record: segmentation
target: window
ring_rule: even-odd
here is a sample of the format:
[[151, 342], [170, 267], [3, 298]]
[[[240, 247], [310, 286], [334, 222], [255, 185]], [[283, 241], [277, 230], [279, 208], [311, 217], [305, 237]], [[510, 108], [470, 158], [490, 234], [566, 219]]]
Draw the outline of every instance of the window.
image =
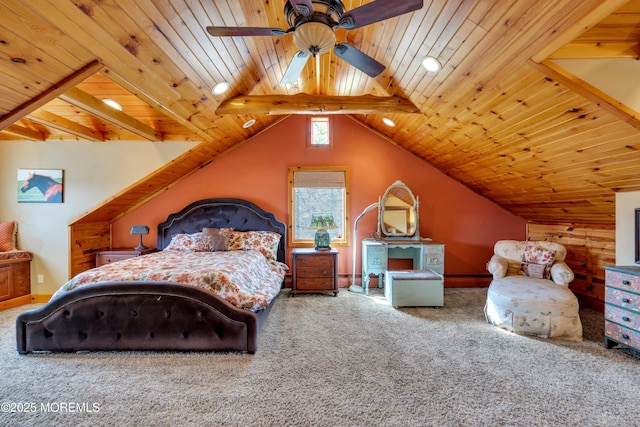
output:
[[295, 246], [307, 246], [313, 244], [316, 230], [310, 227], [313, 214], [332, 214], [338, 228], [329, 230], [332, 246], [348, 246], [348, 240], [349, 172], [347, 167], [289, 167], [289, 200], [290, 204], [289, 227], [290, 245]]
[[332, 141], [330, 124], [329, 117], [310, 116], [310, 131], [309, 146], [314, 147], [332, 147]]

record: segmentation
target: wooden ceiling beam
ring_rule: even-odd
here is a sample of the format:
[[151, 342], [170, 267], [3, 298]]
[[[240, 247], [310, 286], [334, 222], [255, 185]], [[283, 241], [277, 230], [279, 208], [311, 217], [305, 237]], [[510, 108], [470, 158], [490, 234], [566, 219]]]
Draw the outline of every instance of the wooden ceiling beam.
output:
[[71, 104], [88, 112], [93, 115], [132, 132], [142, 137], [151, 141], [162, 141], [162, 135], [154, 129], [131, 116], [109, 106], [99, 99], [77, 88], [71, 88], [59, 96], [59, 98]]
[[564, 46], [552, 54], [548, 59], [568, 59], [601, 58], [627, 58], [640, 59], [640, 43], [636, 42], [627, 42], [605, 43], [589, 42], [591, 43], [576, 42], [578, 43], [570, 43]]
[[33, 130], [14, 124], [15, 125], [10, 125], [1, 130], [0, 131], [17, 137], [22, 139], [36, 141], [45, 141], [45, 138], [40, 132]]
[[101, 133], [97, 131], [47, 111], [40, 109], [26, 117], [30, 120], [46, 126], [48, 126], [90, 141], [99, 142], [104, 142], [105, 138]]
[[565, 86], [594, 103], [636, 129], [640, 130], [640, 119], [637, 112], [623, 104], [581, 79], [571, 74], [553, 62], [549, 60], [541, 63], [530, 61], [529, 64], [540, 72]]
[[27, 102], [0, 118], [0, 130], [5, 128], [31, 113], [57, 97], [66, 91], [80, 83], [100, 70], [103, 66], [98, 61], [94, 61], [83, 68], [67, 77]]
[[292, 96], [270, 95], [238, 96], [222, 102], [216, 111], [217, 115], [232, 114], [290, 115], [295, 114], [405, 114], [410, 113], [417, 114], [422, 113], [414, 104], [404, 98], [396, 97], [380, 97], [371, 95], [355, 96], [327, 96], [303, 94], [290, 95]]

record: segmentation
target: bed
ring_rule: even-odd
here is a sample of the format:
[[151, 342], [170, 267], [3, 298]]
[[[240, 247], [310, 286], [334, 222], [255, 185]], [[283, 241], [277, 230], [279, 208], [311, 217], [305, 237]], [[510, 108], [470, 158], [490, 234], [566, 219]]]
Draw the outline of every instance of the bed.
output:
[[[187, 284], [180, 280], [138, 280], [133, 276], [123, 280], [110, 280], [102, 274], [100, 283], [88, 283], [78, 286], [65, 284], [70, 290], [56, 293], [48, 303], [40, 308], [22, 313], [16, 319], [17, 350], [21, 354], [33, 352], [67, 352], [123, 350], [224, 351], [256, 352], [259, 333], [284, 283], [284, 272], [274, 296], [252, 307], [234, 305], [233, 297], [219, 295], [213, 290]], [[280, 238], [273, 249], [276, 264], [284, 265], [286, 254], [286, 226], [277, 220], [274, 215], [245, 200], [224, 198], [199, 200], [168, 216], [166, 221], [158, 225], [157, 244], [158, 254], [169, 253], [179, 239], [202, 232], [204, 228], [219, 229], [231, 229], [248, 234], [279, 234]], [[136, 258], [136, 262], [143, 262], [146, 256], [153, 260], [154, 253]], [[113, 269], [125, 261], [105, 265]], [[252, 233], [256, 231], [271, 233]]]

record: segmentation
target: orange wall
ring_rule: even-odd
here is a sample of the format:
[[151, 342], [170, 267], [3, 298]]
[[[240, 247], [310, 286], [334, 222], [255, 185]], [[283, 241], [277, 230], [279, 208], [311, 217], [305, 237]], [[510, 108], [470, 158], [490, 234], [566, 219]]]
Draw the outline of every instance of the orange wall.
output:
[[[275, 214], [280, 221], [287, 222], [287, 172], [289, 166], [349, 166], [351, 175], [351, 218], [352, 222], [368, 205], [375, 203], [393, 181], [402, 180], [419, 199], [421, 236], [445, 243], [445, 275], [486, 274], [485, 264], [492, 255], [494, 241], [505, 238], [524, 239], [526, 230], [524, 222], [441, 172], [430, 165], [380, 137], [345, 116], [332, 116], [334, 144], [332, 149], [306, 148], [307, 116], [292, 116], [196, 172], [175, 186], [113, 224], [113, 247], [135, 246], [138, 241], [127, 233], [132, 224], [148, 224], [153, 232], [143, 240], [147, 246], [155, 246], [155, 227], [171, 213], [196, 200], [215, 197], [229, 197], [246, 199]], [[376, 210], [366, 214], [358, 224], [358, 243], [376, 230]], [[340, 247], [339, 274], [351, 275], [352, 267], [352, 247]], [[356, 271], [360, 270], [359, 247]]]

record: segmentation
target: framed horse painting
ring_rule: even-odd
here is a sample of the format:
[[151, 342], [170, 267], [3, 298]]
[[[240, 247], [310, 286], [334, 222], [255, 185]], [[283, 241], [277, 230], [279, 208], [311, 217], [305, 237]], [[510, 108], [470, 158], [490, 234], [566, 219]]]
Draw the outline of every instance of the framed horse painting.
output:
[[37, 202], [52, 203], [63, 203], [63, 197], [64, 175], [63, 170], [55, 169], [18, 169], [17, 183], [18, 191], [18, 202], [23, 203]]

